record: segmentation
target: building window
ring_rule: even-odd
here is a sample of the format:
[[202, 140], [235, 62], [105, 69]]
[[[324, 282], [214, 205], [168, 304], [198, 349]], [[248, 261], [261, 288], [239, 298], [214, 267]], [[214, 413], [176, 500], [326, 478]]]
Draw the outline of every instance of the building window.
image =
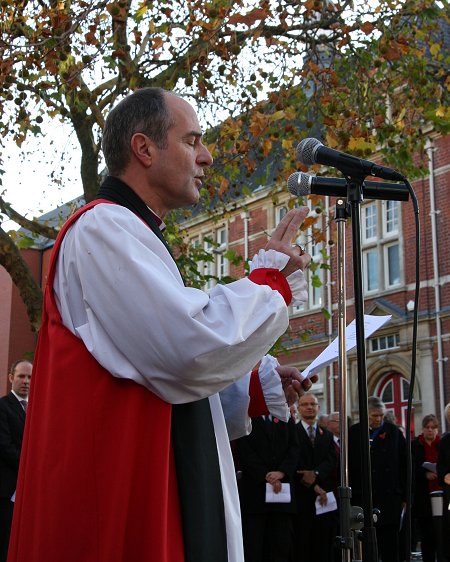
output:
[[276, 227], [287, 213], [288, 212], [288, 208], [285, 206], [277, 206], [275, 210], [275, 225]]
[[[374, 395], [379, 397], [384, 402], [387, 413], [390, 412], [395, 423], [404, 428], [406, 427], [406, 421], [407, 405], [410, 382], [399, 373], [392, 372], [383, 376], [375, 390]], [[413, 435], [414, 430], [413, 423], [412, 422], [411, 431]]]
[[[304, 247], [306, 252], [310, 254], [312, 258], [310, 267], [306, 269], [305, 274], [306, 280], [308, 287], [308, 301], [301, 305], [292, 307], [292, 313], [294, 314], [312, 309], [322, 308], [324, 306], [323, 287], [323, 269], [320, 268], [323, 261], [323, 242], [317, 242], [314, 236], [314, 230], [322, 230], [322, 216], [318, 214], [313, 210], [310, 210], [309, 216], [318, 217], [317, 222], [311, 227], [302, 232], [295, 242]], [[280, 206], [275, 208], [275, 227], [279, 223], [288, 211], [287, 206]]]
[[373, 338], [370, 339], [370, 347], [372, 352], [383, 351], [389, 349], [394, 349], [399, 347], [399, 333]]
[[203, 236], [203, 246], [206, 253], [211, 257], [203, 262], [203, 273], [206, 278], [205, 289], [212, 289], [217, 283], [217, 281], [225, 277], [229, 274], [229, 262], [225, 256], [227, 249], [228, 238], [227, 233], [227, 228], [223, 227], [214, 232], [211, 232]]
[[213, 251], [216, 256], [216, 274], [219, 279], [221, 279], [228, 275], [229, 269], [229, 265], [228, 261], [225, 256], [227, 249], [227, 232], [226, 228], [220, 228], [216, 233], [216, 239], [217, 247]]
[[398, 201], [375, 201], [363, 206], [361, 214], [362, 232], [364, 287], [365, 293], [387, 290], [402, 284], [402, 271], [401, 252], [399, 236], [400, 226], [399, 205]]

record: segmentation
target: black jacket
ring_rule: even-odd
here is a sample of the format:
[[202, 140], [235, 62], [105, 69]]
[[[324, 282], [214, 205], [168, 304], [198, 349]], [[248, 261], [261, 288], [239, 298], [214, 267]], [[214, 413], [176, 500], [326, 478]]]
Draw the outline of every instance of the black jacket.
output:
[[[372, 442], [370, 450], [373, 507], [382, 511], [379, 520], [379, 525], [385, 525], [399, 524], [402, 505], [406, 495], [406, 440], [398, 427], [388, 422], [384, 422], [383, 426]], [[361, 468], [360, 423], [350, 426], [349, 433], [348, 463], [350, 486], [352, 490], [352, 504], [361, 506], [362, 483], [364, 478]]]
[[252, 430], [250, 434], [235, 441], [237, 461], [238, 465], [242, 472], [238, 484], [242, 513], [260, 514], [273, 511], [293, 513], [295, 509], [293, 494], [293, 486], [291, 486], [291, 503], [287, 504], [281, 503], [265, 503], [266, 482], [265, 478], [267, 473], [271, 471], [280, 471], [286, 474], [281, 482], [292, 483], [298, 458], [299, 450], [294, 422], [291, 420], [287, 423], [277, 420], [267, 424], [263, 417], [252, 418]]
[[13, 393], [0, 398], [0, 497], [5, 498], [10, 498], [13, 494], [16, 488], [20, 457], [25, 421], [25, 413], [20, 403]]

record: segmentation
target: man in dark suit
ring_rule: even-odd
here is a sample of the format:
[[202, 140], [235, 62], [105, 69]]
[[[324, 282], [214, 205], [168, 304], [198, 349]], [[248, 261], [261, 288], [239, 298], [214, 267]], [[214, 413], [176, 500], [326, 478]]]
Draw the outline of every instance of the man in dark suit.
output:
[[6, 562], [14, 504], [11, 500], [16, 488], [21, 448], [25, 422], [25, 414], [28, 402], [32, 368], [32, 364], [24, 360], [18, 360], [11, 366], [9, 377], [11, 384], [11, 392], [0, 399], [0, 562]]
[[[378, 397], [368, 397], [368, 411], [370, 435], [370, 447], [373, 507], [381, 511], [375, 527], [379, 556], [383, 562], [399, 562], [399, 535], [402, 509], [405, 501], [406, 466], [406, 441], [400, 429], [393, 424], [384, 420], [385, 408], [383, 403]], [[361, 465], [360, 424], [352, 425], [349, 431], [349, 456], [348, 460], [350, 485], [352, 489], [352, 504], [362, 506], [362, 480], [366, 476], [362, 474]]]
[[327, 503], [327, 492], [332, 491], [333, 483], [332, 478], [336, 463], [336, 456], [332, 433], [318, 425], [319, 404], [314, 394], [306, 393], [298, 400], [300, 421], [296, 426], [300, 449], [296, 483], [297, 521], [295, 529], [296, 544], [294, 560], [300, 562], [329, 562], [333, 557], [333, 545], [336, 532], [336, 512], [332, 511], [317, 515], [316, 510], [316, 499], [322, 506]]
[[285, 562], [289, 560], [292, 544], [292, 520], [295, 509], [292, 486], [290, 486], [291, 500], [287, 503], [267, 503], [266, 498], [267, 484], [276, 494], [280, 492], [282, 484], [292, 484], [299, 454], [295, 424], [292, 419], [285, 423], [270, 416], [252, 418], [252, 432], [248, 436], [238, 439], [235, 443], [236, 458], [241, 474], [238, 483], [242, 516], [245, 562]]

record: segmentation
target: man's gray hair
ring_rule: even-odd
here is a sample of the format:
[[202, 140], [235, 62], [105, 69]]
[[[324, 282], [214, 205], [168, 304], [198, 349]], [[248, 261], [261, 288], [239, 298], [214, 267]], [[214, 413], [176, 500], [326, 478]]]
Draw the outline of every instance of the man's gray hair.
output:
[[375, 396], [370, 396], [368, 399], [368, 409], [385, 409], [385, 405], [381, 399]]
[[147, 87], [136, 91], [124, 98], [109, 114], [106, 120], [103, 132], [102, 147], [109, 175], [120, 176], [125, 170], [130, 160], [131, 154], [131, 141], [133, 134], [142, 133], [149, 137], [161, 149], [167, 148], [167, 137], [168, 131], [174, 124], [173, 118], [167, 108], [165, 96], [173, 94], [161, 88]]

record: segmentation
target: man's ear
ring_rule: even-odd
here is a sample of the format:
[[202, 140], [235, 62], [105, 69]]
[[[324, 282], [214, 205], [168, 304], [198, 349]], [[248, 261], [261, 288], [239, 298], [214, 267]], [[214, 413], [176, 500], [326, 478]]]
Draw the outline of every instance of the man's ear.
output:
[[8, 377], [10, 382], [12, 383], [14, 378], [14, 375], [10, 373], [9, 372]]
[[150, 167], [152, 163], [152, 152], [154, 148], [154, 144], [145, 134], [141, 133], [135, 133], [131, 139], [131, 150], [135, 157], [142, 165], [146, 167]]

